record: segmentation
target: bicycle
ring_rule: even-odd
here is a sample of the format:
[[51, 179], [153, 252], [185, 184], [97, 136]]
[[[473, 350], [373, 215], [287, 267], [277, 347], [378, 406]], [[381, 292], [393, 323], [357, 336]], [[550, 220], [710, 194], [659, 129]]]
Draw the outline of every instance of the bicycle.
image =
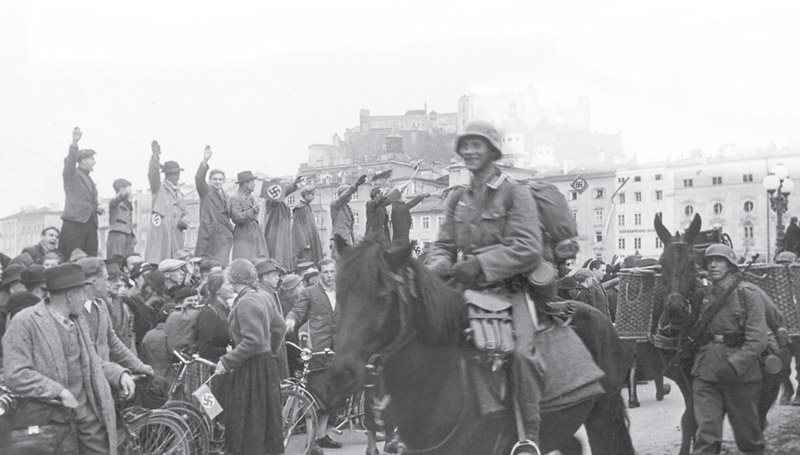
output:
[[[118, 452], [122, 455], [191, 455], [191, 445], [188, 437], [190, 430], [187, 424], [176, 414], [167, 410], [149, 410], [138, 407], [122, 408], [122, 403], [118, 401], [116, 408], [118, 427]], [[42, 400], [17, 396], [7, 388], [0, 386], [0, 416], [8, 417], [22, 408], [25, 401], [39, 401], [52, 406], [62, 406], [60, 401], [51, 399], [47, 400]]]
[[[206, 373], [203, 369], [207, 368], [214, 369], [216, 364], [195, 354], [190, 357], [178, 351], [173, 351], [174, 356], [179, 360], [176, 364], [180, 369], [167, 394], [167, 400], [162, 408], [175, 412], [185, 420], [192, 430], [193, 442], [197, 453], [204, 454], [213, 452], [220, 453], [224, 444], [224, 427], [221, 423], [211, 419], [199, 405], [196, 397], [190, 393], [209, 381], [215, 375]], [[187, 377], [192, 377], [195, 381], [187, 388]], [[193, 371], [195, 367], [200, 371]]]
[[317, 427], [317, 411], [319, 407], [316, 399], [307, 388], [309, 372], [311, 374], [310, 361], [314, 356], [329, 355], [335, 354], [329, 348], [315, 353], [307, 348], [303, 348], [294, 343], [287, 341], [286, 344], [300, 351], [300, 357], [303, 367], [301, 371], [297, 376], [286, 379], [281, 382], [281, 395], [284, 443], [284, 448], [288, 450], [290, 446], [295, 446], [302, 439], [295, 437], [301, 434], [305, 434], [305, 438], [301, 445], [302, 455], [312, 455], [317, 447], [315, 436]]

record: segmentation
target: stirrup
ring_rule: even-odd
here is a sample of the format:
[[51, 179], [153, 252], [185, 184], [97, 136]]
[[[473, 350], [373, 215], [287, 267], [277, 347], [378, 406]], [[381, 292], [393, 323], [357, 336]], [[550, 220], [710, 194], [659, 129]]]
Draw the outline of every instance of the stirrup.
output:
[[516, 455], [519, 453], [530, 453], [538, 455], [541, 455], [541, 452], [538, 446], [532, 441], [528, 439], [518, 441], [511, 449], [510, 455]]

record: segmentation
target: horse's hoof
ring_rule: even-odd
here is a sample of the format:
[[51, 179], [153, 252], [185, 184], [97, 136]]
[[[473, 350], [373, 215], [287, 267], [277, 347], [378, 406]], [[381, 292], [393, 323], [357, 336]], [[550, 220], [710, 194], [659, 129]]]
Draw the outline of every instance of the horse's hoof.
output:
[[633, 402], [629, 402], [628, 404], [628, 408], [632, 408], [631, 409], [640, 407], [640, 403], [637, 401]]
[[664, 396], [668, 395], [671, 391], [671, 385], [669, 384], [664, 384], [660, 391], [659, 389], [656, 396], [657, 400], [658, 401], [662, 401], [664, 397]]

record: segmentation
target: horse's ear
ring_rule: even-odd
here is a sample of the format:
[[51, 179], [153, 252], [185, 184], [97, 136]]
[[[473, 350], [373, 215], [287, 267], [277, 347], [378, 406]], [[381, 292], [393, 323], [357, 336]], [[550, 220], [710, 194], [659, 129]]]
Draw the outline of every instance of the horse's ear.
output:
[[693, 244], [695, 238], [700, 231], [701, 226], [702, 222], [700, 215], [696, 213], [690, 225], [685, 232], [683, 238], [685, 242], [689, 244]]
[[666, 245], [672, 242], [673, 238], [668, 229], [663, 225], [661, 213], [656, 213], [654, 220], [654, 227], [657, 233], [657, 235], [664, 245]]
[[337, 254], [345, 253], [344, 252], [351, 247], [341, 235], [335, 234], [333, 239]]
[[401, 264], [406, 260], [411, 257], [412, 250], [413, 248], [410, 243], [406, 242], [400, 244], [394, 244], [390, 246], [384, 250], [384, 255], [389, 263], [393, 265], [397, 265]]

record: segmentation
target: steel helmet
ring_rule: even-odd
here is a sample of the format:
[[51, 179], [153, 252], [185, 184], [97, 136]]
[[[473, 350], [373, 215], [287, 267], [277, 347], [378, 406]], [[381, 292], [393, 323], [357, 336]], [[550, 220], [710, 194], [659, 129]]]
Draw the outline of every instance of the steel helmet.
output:
[[794, 252], [788, 251], [784, 251], [780, 253], [779, 253], [775, 260], [776, 263], [791, 263], [796, 261], [798, 257], [797, 256]]
[[496, 152], [496, 159], [502, 158], [501, 137], [499, 132], [492, 124], [486, 121], [474, 121], [466, 125], [457, 137], [455, 150], [458, 155], [462, 139], [469, 136], [476, 136], [485, 139]]
[[735, 267], [737, 266], [737, 260], [736, 255], [731, 247], [727, 245], [723, 244], [711, 244], [706, 250], [704, 255], [704, 259], [707, 260], [712, 257], [720, 257], [726, 259], [732, 265]]

